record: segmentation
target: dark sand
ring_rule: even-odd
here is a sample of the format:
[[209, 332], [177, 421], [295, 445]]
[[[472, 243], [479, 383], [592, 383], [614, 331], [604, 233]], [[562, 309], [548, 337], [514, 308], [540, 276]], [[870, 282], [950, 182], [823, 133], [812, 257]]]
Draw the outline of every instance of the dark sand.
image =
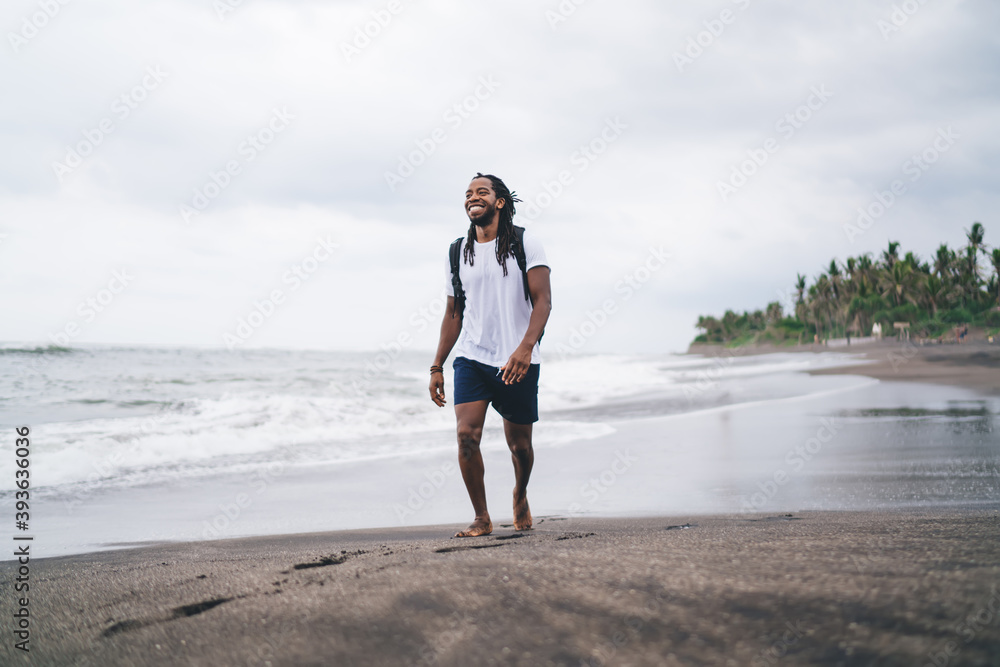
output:
[[862, 375], [885, 381], [905, 381], [952, 385], [970, 388], [989, 395], [1000, 395], [1000, 344], [973, 342], [961, 345], [953, 344], [932, 344], [923, 346], [907, 343], [884, 342], [880, 344], [835, 349], [839, 352], [849, 352], [862, 354], [873, 363], [814, 371], [813, 374], [847, 374]]
[[[527, 534], [500, 527], [494, 535], [466, 540], [447, 539], [454, 526], [296, 535], [166, 545], [41, 560], [31, 562], [31, 655], [16, 653], [6, 632], [1, 653], [3, 665], [581, 665], [924, 665], [938, 653], [952, 665], [1000, 665], [1000, 513], [994, 508], [882, 513], [866, 512], [644, 519], [543, 519]], [[1, 563], [4, 616], [10, 617], [14, 563]]]
[[[0, 664], [61, 665], [642, 665], [1000, 665], [1000, 499], [984, 499], [986, 506], [885, 512], [815, 512], [786, 516], [749, 515], [632, 519], [538, 518], [535, 530], [520, 535], [505, 526], [489, 537], [462, 540], [448, 539], [459, 525], [277, 536], [155, 546], [31, 561], [31, 654], [16, 651], [10, 630], [5, 631]], [[917, 347], [885, 343], [847, 351], [864, 353], [874, 364], [822, 371], [865, 375], [881, 379], [946, 383], [1000, 394], [1000, 348], [986, 345]], [[0, 562], [0, 606], [9, 630], [15, 605], [16, 562]]]

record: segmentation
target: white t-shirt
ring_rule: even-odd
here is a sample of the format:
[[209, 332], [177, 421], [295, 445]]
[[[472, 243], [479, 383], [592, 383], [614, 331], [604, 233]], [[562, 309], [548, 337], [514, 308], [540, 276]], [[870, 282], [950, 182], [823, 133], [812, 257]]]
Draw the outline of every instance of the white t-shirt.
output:
[[[521, 342], [528, 327], [532, 308], [530, 301], [525, 299], [521, 272], [513, 255], [507, 257], [507, 276], [503, 276], [503, 268], [496, 259], [496, 240], [485, 243], [475, 242], [474, 266], [470, 266], [464, 259], [464, 249], [468, 239], [463, 239], [460, 250], [460, 276], [466, 299], [461, 333], [454, 349], [455, 356], [461, 356], [495, 367], [503, 366]], [[527, 229], [523, 238], [527, 270], [540, 266], [548, 266], [543, 246]], [[446, 258], [447, 295], [454, 296], [450, 259]], [[537, 342], [532, 351], [531, 363], [540, 363], [539, 348]]]

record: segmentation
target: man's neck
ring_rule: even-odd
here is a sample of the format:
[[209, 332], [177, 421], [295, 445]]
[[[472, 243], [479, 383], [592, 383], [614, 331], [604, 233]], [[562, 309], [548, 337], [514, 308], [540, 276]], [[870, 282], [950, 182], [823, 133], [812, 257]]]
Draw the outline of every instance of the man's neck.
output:
[[495, 240], [498, 234], [499, 220], [499, 216], [496, 216], [490, 224], [484, 227], [476, 226], [477, 243], [485, 243]]

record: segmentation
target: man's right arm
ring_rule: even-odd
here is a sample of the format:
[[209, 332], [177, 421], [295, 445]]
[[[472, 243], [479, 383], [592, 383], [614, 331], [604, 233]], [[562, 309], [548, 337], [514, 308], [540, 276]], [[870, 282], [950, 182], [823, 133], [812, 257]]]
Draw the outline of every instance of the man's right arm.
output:
[[[439, 343], [435, 357], [432, 365], [442, 367], [458, 339], [462, 326], [462, 321], [460, 317], [455, 316], [455, 300], [454, 296], [447, 296], [447, 303], [440, 331]], [[429, 389], [432, 401], [440, 407], [446, 405], [444, 386], [444, 378], [443, 373], [438, 372], [431, 374]]]

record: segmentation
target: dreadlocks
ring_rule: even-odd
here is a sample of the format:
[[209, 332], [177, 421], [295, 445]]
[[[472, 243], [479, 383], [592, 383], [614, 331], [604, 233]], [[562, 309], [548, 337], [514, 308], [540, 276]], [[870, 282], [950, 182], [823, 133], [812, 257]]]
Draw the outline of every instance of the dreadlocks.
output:
[[[500, 178], [489, 174], [477, 173], [474, 178], [486, 178], [490, 180], [498, 202], [502, 200], [506, 203], [500, 210], [496, 249], [497, 262], [502, 266], [504, 277], [507, 273], [506, 258], [512, 254], [511, 247], [515, 237], [512, 219], [516, 212], [514, 202], [521, 202], [515, 192], [511, 192]], [[464, 259], [470, 266], [474, 265], [475, 243], [477, 237], [475, 223], [470, 223], [467, 241], [464, 248]]]

